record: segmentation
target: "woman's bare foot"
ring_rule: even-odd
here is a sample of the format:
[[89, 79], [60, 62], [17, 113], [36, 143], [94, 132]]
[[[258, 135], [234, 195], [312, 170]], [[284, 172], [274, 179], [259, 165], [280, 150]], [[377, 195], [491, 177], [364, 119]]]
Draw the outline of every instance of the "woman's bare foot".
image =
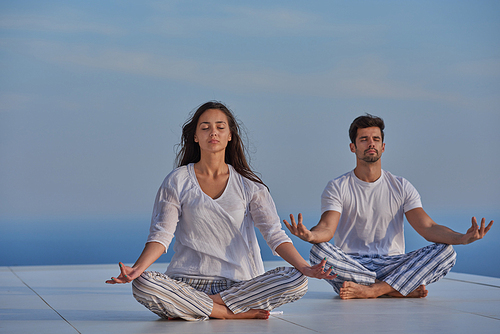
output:
[[236, 314], [232, 313], [229, 309], [227, 309], [229, 313], [224, 316], [223, 318], [218, 318], [221, 319], [268, 319], [270, 315], [270, 311], [258, 309], [252, 309], [246, 312], [244, 312]]
[[215, 295], [208, 295], [213, 301], [213, 307], [212, 312], [210, 315], [211, 318], [224, 319], [268, 319], [270, 315], [270, 311], [259, 309], [252, 309], [246, 312], [239, 313], [235, 314], [225, 305], [221, 298], [219, 294]]
[[218, 304], [214, 304], [214, 307], [210, 316], [211, 318], [222, 319], [268, 319], [270, 315], [270, 311], [258, 309], [252, 309], [246, 312], [239, 313], [235, 314], [226, 307]]

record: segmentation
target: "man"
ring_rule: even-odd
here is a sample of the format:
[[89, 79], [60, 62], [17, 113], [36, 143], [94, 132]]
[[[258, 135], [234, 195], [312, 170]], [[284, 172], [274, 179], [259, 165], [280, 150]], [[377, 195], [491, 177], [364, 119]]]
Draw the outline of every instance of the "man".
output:
[[[290, 214], [290, 223], [284, 220], [285, 225], [296, 236], [313, 244], [310, 254], [310, 262], [315, 265], [326, 258], [327, 264], [338, 277], [333, 280], [327, 280], [342, 299], [363, 298], [374, 298], [384, 295], [395, 297], [427, 297], [428, 291], [425, 286], [438, 280], [446, 275], [455, 263], [456, 255], [451, 245], [470, 243], [482, 238], [491, 228], [493, 220], [485, 228], [485, 218], [478, 227], [476, 217], [472, 217], [472, 225], [464, 235], [436, 223], [423, 210], [418, 192], [406, 179], [395, 176], [381, 168], [381, 156], [385, 149], [384, 136], [384, 121], [380, 118], [368, 114], [356, 118], [350, 126], [350, 150], [356, 155], [356, 165], [355, 169], [329, 182], [322, 195], [322, 214], [319, 223], [309, 231], [302, 223], [302, 215], [298, 214], [298, 224]], [[405, 255], [403, 226], [404, 214], [410, 224], [420, 235], [433, 244]], [[335, 246], [328, 242], [334, 237]]]

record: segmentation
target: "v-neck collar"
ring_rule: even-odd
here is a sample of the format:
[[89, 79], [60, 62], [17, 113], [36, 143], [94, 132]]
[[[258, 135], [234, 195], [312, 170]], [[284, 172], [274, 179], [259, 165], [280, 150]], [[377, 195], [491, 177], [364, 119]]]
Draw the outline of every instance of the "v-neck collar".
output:
[[194, 169], [194, 163], [190, 163], [189, 165], [188, 163], [188, 170], [190, 174], [193, 181], [198, 188], [205, 196], [209, 198], [213, 201], [217, 201], [218, 200], [224, 196], [229, 186], [233, 173], [232, 166], [228, 164], [229, 176], [226, 184], [221, 194], [216, 198], [215, 199], [210, 196], [204, 192], [199, 183]]

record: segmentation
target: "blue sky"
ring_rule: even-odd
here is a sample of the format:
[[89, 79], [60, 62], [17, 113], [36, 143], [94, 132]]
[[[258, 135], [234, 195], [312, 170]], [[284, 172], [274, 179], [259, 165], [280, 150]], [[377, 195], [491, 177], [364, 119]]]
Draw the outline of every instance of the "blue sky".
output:
[[383, 156], [383, 168], [409, 179], [419, 191], [427, 211], [451, 210], [464, 213], [464, 220], [454, 228], [466, 230], [471, 216], [498, 210], [500, 196], [499, 155], [500, 93], [500, 4], [495, 1], [78, 1], [0, 1], [0, 215], [4, 225], [8, 219], [79, 219], [83, 217], [140, 217], [147, 225], [157, 188], [173, 167], [174, 147], [179, 141], [181, 126], [190, 111], [208, 100], [219, 100], [227, 104], [246, 127], [252, 164], [268, 185], [281, 214], [302, 211], [319, 214], [321, 193], [328, 180], [352, 169], [356, 160], [349, 150], [347, 130], [352, 119], [366, 112], [383, 117], [386, 122], [386, 151]]

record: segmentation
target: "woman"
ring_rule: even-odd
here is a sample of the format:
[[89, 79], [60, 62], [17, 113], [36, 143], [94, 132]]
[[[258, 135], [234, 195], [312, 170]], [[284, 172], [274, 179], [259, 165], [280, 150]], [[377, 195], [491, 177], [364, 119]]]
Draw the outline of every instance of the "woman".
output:
[[[132, 268], [120, 263], [121, 274], [105, 282], [110, 284], [132, 282], [134, 297], [153, 312], [164, 318], [182, 318], [188, 320], [254, 318], [267, 319], [271, 310], [281, 305], [301, 298], [307, 291], [307, 276], [321, 279], [336, 277], [324, 269], [325, 261], [311, 267], [300, 255], [282, 229], [273, 201], [266, 186], [250, 169], [246, 160], [237, 122], [226, 106], [218, 102], [208, 102], [200, 106], [183, 127], [181, 148], [177, 156], [178, 167], [167, 176], [158, 192], [154, 207], [149, 237], [142, 253]], [[277, 268], [265, 273], [255, 232], [254, 225], [258, 228], [273, 251], [295, 268]], [[144, 271], [166, 251], [175, 233], [176, 238], [174, 249], [175, 253], [165, 274]]]

